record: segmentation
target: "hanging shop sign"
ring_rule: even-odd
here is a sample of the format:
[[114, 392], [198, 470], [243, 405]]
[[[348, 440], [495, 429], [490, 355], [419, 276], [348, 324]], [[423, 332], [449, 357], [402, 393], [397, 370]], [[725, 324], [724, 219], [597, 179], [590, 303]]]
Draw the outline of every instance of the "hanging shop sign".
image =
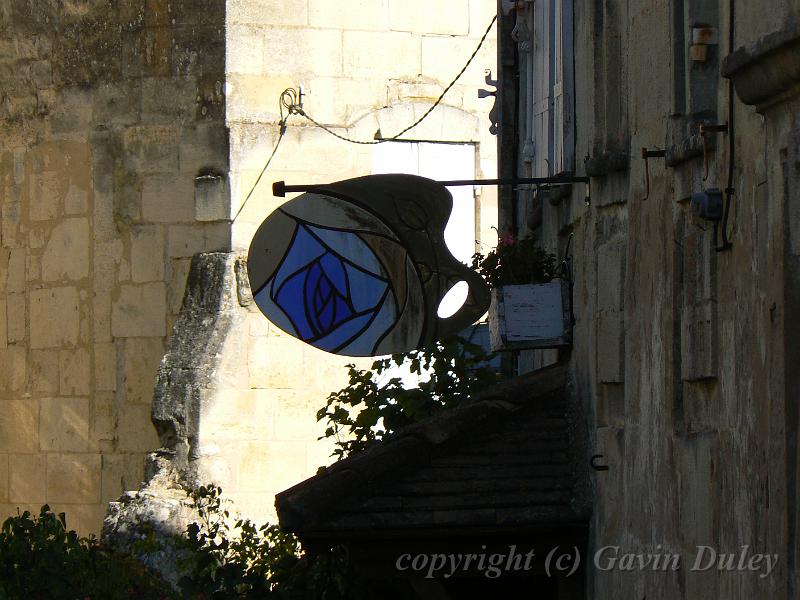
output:
[[[478, 320], [489, 308], [490, 290], [479, 275], [457, 260], [446, 248], [444, 230], [452, 209], [452, 196], [440, 182], [413, 175], [391, 174], [368, 176], [317, 186], [284, 204], [268, 216], [254, 235], [248, 255], [248, 273], [255, 302], [267, 318], [287, 333], [322, 350], [346, 356], [378, 356], [420, 348], [456, 333]], [[449, 289], [463, 280], [469, 285], [466, 301], [452, 316], [443, 319], [437, 315], [438, 306]]]

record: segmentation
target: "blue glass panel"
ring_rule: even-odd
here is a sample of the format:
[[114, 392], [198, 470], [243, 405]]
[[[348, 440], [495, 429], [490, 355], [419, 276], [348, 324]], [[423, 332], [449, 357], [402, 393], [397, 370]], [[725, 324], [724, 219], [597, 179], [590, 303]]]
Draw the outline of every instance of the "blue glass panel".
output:
[[342, 260], [330, 253], [326, 253], [320, 260], [321, 266], [333, 286], [337, 289], [339, 293], [346, 297], [348, 293], [344, 266]]
[[303, 291], [304, 305], [306, 310], [309, 314], [311, 321], [311, 325], [315, 330], [316, 336], [324, 332], [319, 324], [318, 313], [321, 305], [318, 301], [319, 282], [322, 276], [322, 272], [317, 263], [314, 263], [306, 272], [306, 277]]
[[372, 313], [366, 313], [368, 314], [358, 315], [342, 323], [328, 335], [314, 342], [314, 345], [326, 351], [332, 351], [344, 344], [350, 341], [352, 337], [357, 335], [359, 331], [367, 325], [372, 317]]
[[319, 237], [332, 251], [348, 261], [376, 275], [386, 278], [387, 276], [371, 248], [355, 233], [350, 232], [330, 230], [309, 226], [309, 230]]
[[304, 286], [306, 273], [301, 271], [285, 282], [281, 287], [276, 299], [276, 303], [291, 320], [295, 326], [302, 339], [307, 339], [314, 336], [313, 330], [307, 319], [302, 300], [304, 296]]
[[324, 277], [320, 280], [318, 288], [318, 293], [321, 300], [323, 300], [332, 294], [334, 289], [331, 283], [327, 273], [323, 269]]
[[319, 315], [320, 331], [325, 332], [329, 332], [334, 325], [334, 319], [335, 315], [334, 311], [336, 303], [334, 298], [329, 297], [326, 303], [321, 306], [318, 311]]
[[335, 301], [335, 309], [338, 321], [341, 321], [345, 319], [350, 317], [354, 313], [347, 304], [344, 298], [336, 294]]
[[286, 279], [321, 256], [325, 254], [326, 250], [314, 237], [310, 235], [303, 226], [298, 226], [295, 237], [280, 267], [274, 277], [273, 284], [273, 296], [281, 286]]
[[384, 294], [388, 286], [386, 282], [376, 278], [371, 275], [346, 264], [345, 267], [348, 277], [350, 286], [350, 295], [354, 308], [356, 312], [372, 309]]
[[271, 282], [269, 280], [262, 290], [254, 296], [254, 300], [262, 312], [267, 315], [272, 322], [286, 332], [296, 337], [301, 337], [283, 310], [273, 302], [269, 295], [269, 290], [271, 286]]
[[396, 322], [396, 307], [393, 295], [389, 293], [381, 306], [375, 319], [363, 333], [350, 344], [341, 350], [342, 354], [361, 355], [372, 355], [376, 345], [380, 340], [382, 335], [388, 331]]

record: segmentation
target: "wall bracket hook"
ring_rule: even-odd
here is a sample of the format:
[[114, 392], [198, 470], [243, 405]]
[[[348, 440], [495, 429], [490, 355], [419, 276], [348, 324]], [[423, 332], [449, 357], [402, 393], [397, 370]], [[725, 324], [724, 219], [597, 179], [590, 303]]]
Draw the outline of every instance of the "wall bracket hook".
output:
[[599, 471], [609, 471], [609, 465], [602, 465], [597, 463], [598, 460], [604, 458], [604, 455], [600, 454], [596, 454], [591, 457], [590, 461], [590, 465], [594, 470]]
[[654, 149], [650, 150], [645, 147], [642, 147], [641, 155], [645, 162], [645, 185], [646, 191], [643, 200], [647, 200], [649, 198], [650, 188], [650, 180], [648, 159], [655, 157], [665, 157], [666, 151], [662, 149]]

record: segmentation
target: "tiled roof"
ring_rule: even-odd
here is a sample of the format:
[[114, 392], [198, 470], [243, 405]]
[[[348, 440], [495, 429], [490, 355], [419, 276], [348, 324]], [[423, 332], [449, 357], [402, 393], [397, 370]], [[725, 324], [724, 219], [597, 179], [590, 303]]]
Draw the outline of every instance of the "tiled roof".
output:
[[277, 495], [276, 504], [282, 527], [303, 537], [379, 537], [389, 532], [412, 535], [452, 528], [500, 531], [510, 528], [580, 526], [588, 522], [585, 498], [585, 452], [566, 388], [566, 369], [560, 365], [510, 380], [480, 394], [462, 406], [404, 429], [375, 447], [337, 463], [323, 472]]

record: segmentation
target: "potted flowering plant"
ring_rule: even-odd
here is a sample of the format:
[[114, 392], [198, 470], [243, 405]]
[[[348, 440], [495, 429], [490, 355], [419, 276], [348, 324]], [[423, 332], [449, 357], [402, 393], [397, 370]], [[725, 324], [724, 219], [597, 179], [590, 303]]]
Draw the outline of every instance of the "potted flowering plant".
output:
[[497, 247], [485, 256], [479, 253], [473, 256], [472, 268], [482, 275], [492, 289], [489, 316], [490, 345], [492, 351], [561, 347], [571, 344], [571, 317], [569, 284], [559, 276], [558, 261], [554, 255], [541, 248], [533, 237], [518, 239], [508, 233], [500, 238]]

